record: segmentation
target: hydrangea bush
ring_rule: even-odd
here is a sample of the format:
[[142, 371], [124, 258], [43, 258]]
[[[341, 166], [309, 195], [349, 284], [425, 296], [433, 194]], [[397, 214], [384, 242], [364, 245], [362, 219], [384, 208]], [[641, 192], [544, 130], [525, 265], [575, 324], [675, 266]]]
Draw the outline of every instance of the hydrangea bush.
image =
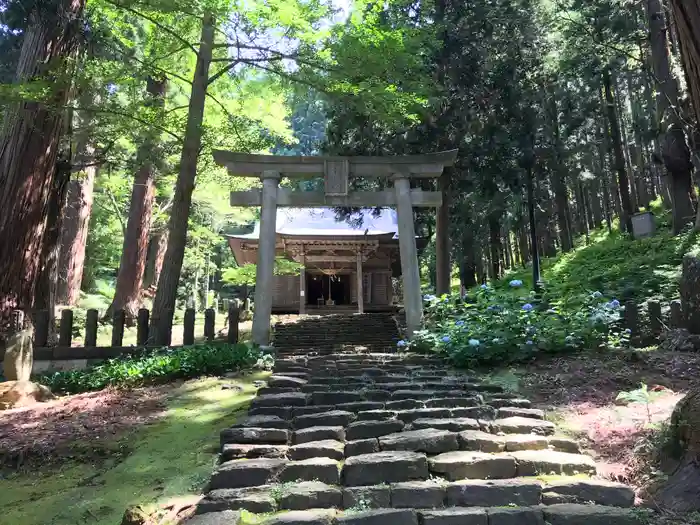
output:
[[468, 367], [480, 365], [499, 364], [529, 359], [539, 354], [584, 349], [596, 349], [607, 345], [624, 343], [627, 334], [619, 329], [621, 314], [620, 302], [615, 299], [607, 300], [600, 291], [587, 294], [575, 302], [574, 308], [546, 296], [540, 304], [533, 294], [522, 291], [522, 280], [512, 280], [507, 291], [496, 291], [484, 284], [468, 298], [428, 295], [424, 296], [426, 329], [415, 334], [412, 341], [399, 341], [400, 349], [424, 352], [444, 353], [455, 365]]

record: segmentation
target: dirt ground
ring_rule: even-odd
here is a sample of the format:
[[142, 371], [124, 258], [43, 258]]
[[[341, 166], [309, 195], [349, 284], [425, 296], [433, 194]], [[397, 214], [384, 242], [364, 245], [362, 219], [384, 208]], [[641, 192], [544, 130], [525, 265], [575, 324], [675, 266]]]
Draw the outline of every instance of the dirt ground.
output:
[[[629, 351], [579, 354], [538, 360], [515, 371], [521, 392], [538, 406], [548, 411], [548, 416], [565, 432], [579, 439], [584, 447], [597, 461], [600, 476], [611, 480], [629, 483], [639, 488], [649, 482], [646, 459], [654, 446], [654, 440], [670, 417], [675, 405], [689, 389], [700, 384], [700, 354], [639, 350]], [[619, 392], [637, 390], [643, 382], [651, 392], [648, 402], [615, 402]]]
[[60, 398], [46, 403], [0, 412], [0, 467], [21, 467], [39, 462], [43, 465], [59, 462], [68, 459], [98, 458], [119, 453], [114, 447], [125, 435], [159, 419], [165, 407], [166, 395], [173, 385], [134, 389], [130, 391], [111, 389]]

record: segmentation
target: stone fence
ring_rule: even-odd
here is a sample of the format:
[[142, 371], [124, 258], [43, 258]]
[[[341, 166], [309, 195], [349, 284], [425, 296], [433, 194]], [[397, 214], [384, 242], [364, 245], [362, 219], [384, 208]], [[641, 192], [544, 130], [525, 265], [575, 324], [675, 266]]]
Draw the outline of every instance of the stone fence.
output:
[[[34, 361], [47, 361], [54, 362], [84, 360], [92, 361], [108, 359], [130, 354], [136, 354], [152, 348], [171, 347], [172, 328], [158, 341], [149, 335], [149, 324], [152, 315], [148, 309], [140, 309], [135, 322], [137, 333], [135, 346], [124, 346], [123, 342], [127, 318], [123, 310], [115, 311], [112, 318], [112, 332], [110, 346], [98, 346], [98, 325], [100, 317], [99, 311], [95, 309], [87, 310], [82, 345], [74, 345], [74, 312], [70, 309], [63, 309], [61, 313], [58, 329], [58, 340], [56, 346], [49, 346], [50, 324], [49, 312], [44, 310], [35, 312], [33, 317], [34, 327]], [[239, 326], [240, 310], [236, 303], [231, 303], [228, 309], [226, 341], [235, 345], [239, 340]], [[187, 308], [184, 313], [182, 346], [193, 345], [195, 341], [195, 330], [196, 310]], [[216, 310], [210, 308], [204, 311], [204, 340], [213, 341], [217, 338], [216, 329]], [[24, 326], [24, 312], [16, 311], [13, 315], [13, 323], [16, 330]], [[4, 357], [5, 349], [0, 346], [0, 362]]]

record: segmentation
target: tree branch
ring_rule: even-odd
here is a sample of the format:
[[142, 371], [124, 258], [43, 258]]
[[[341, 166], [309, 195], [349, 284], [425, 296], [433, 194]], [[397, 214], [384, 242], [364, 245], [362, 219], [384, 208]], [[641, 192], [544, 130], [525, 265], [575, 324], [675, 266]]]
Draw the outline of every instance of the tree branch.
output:
[[194, 54], [198, 56], [199, 52], [192, 44], [183, 38], [175, 31], [162, 24], [152, 17], [114, 0], [106, 0], [107, 2], [120, 9], [123, 9], [135, 15], [147, 20], [182, 43], [185, 48], [189, 48]]

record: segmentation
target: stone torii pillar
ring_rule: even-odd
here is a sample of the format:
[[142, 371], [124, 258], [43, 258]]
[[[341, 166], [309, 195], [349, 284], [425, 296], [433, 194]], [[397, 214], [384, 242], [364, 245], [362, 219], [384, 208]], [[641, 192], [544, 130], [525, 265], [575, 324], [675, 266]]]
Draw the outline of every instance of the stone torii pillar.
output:
[[400, 256], [402, 270], [404, 303], [407, 331], [407, 335], [410, 339], [415, 332], [421, 328], [423, 315], [420, 279], [418, 257], [415, 236], [415, 229], [410, 184], [410, 179], [397, 173], [394, 177], [394, 186], [396, 197], [396, 205], [398, 220]]
[[262, 182], [262, 196], [255, 290], [254, 299], [254, 314], [252, 330], [252, 336], [253, 342], [262, 346], [268, 345], [270, 340], [270, 327], [274, 280], [273, 280], [276, 251], [276, 223], [278, 188], [280, 173], [276, 171], [264, 171], [261, 176]]

